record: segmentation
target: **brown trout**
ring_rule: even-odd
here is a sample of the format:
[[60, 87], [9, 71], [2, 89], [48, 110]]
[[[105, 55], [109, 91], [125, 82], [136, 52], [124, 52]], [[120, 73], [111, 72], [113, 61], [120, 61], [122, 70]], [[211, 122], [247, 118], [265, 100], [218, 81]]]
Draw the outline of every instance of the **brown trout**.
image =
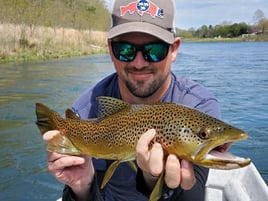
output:
[[[135, 150], [137, 142], [140, 136], [148, 130], [154, 128], [157, 134], [154, 140], [162, 145], [163, 149], [166, 154], [175, 154], [178, 158], [188, 160], [195, 164], [209, 168], [224, 169], [232, 169], [247, 166], [250, 162], [250, 158], [242, 158], [231, 154], [227, 152], [232, 143], [246, 139], [249, 134], [224, 122], [201, 112], [195, 109], [173, 103], [133, 104], [132, 105], [121, 100], [109, 97], [98, 97], [99, 109], [98, 117], [96, 119], [82, 120], [68, 108], [66, 111], [66, 118], [62, 118], [59, 114], [40, 103], [36, 104], [37, 124], [42, 134], [50, 130], [58, 130], [61, 132], [54, 137], [51, 143], [47, 146], [47, 150], [64, 154], [79, 155], [86, 154], [96, 158], [115, 160], [107, 170], [103, 181], [102, 188], [107, 183], [117, 166], [122, 162], [127, 162], [135, 160]], [[149, 200], [157, 200], [153, 198]]]

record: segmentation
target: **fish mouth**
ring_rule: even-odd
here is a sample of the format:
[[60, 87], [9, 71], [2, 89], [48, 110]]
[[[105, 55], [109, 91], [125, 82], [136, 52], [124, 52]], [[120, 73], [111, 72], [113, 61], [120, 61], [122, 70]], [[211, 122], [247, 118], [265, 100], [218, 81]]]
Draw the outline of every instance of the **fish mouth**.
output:
[[[200, 163], [209, 168], [220, 169], [234, 169], [243, 167], [249, 165], [251, 161], [251, 159], [238, 156], [235, 155], [229, 152], [228, 151], [233, 144], [238, 141], [240, 141], [246, 139], [248, 135], [245, 133], [246, 134], [241, 134], [239, 139], [229, 140], [231, 141], [224, 142], [221, 144], [217, 144], [213, 146], [209, 149], [201, 151], [201, 152], [205, 151], [205, 153]], [[206, 149], [205, 147], [202, 148]], [[210, 146], [205, 146], [208, 147]]]
[[208, 152], [206, 158], [208, 159], [209, 157], [212, 161], [213, 159], [220, 160], [218, 159], [231, 162], [241, 162], [245, 160], [246, 159], [232, 154], [229, 152], [228, 151], [231, 146], [232, 146], [233, 142], [229, 142], [231, 143], [225, 143], [216, 147]]

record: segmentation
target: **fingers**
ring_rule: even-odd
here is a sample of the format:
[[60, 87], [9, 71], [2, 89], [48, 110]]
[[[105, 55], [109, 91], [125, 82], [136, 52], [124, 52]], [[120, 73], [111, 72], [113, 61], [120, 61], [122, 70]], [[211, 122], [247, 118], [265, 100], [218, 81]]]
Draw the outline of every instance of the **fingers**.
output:
[[149, 145], [155, 136], [156, 132], [154, 129], [151, 129], [149, 130], [143, 134], [141, 136], [137, 144], [136, 149], [137, 154], [142, 155], [146, 153], [147, 155], [149, 152], [148, 148], [149, 146]]
[[43, 140], [47, 143], [49, 143], [50, 140], [52, 140], [52, 138], [56, 135], [60, 133], [60, 131], [56, 130], [50, 130], [52, 131], [47, 131], [47, 132], [43, 134]]
[[150, 171], [149, 167], [149, 163], [150, 153], [148, 149], [150, 143], [153, 139], [156, 133], [154, 129], [150, 129], [150, 130], [143, 134], [138, 141], [136, 148], [136, 156], [138, 165], [143, 171], [148, 172]]
[[181, 165], [179, 159], [174, 155], [172, 154], [167, 157], [167, 159], [165, 169], [166, 170], [165, 175], [165, 183], [166, 183], [168, 187], [173, 189], [179, 186], [181, 182], [181, 175], [180, 171], [181, 169]]
[[[53, 172], [68, 167], [79, 165], [81, 165], [85, 163], [85, 158], [83, 157], [77, 156], [73, 156], [65, 155], [54, 152], [48, 152], [48, 169]], [[52, 130], [43, 134], [43, 140], [47, 143], [49, 143], [55, 135], [59, 134], [60, 131], [56, 130]]]
[[[90, 184], [93, 180], [95, 172], [91, 156], [85, 155], [76, 156], [60, 154], [55, 152], [48, 151], [48, 154], [47, 158], [48, 164], [47, 164], [49, 172], [59, 181], [71, 187], [74, 193], [78, 196], [87, 196], [90, 189]], [[61, 132], [56, 130], [52, 130], [47, 132], [43, 134], [43, 139], [47, 144], [52, 145], [50, 144], [57, 146], [57, 142], [55, 142], [55, 137]]]
[[64, 155], [53, 152], [48, 152], [48, 166], [50, 170], [54, 170], [65, 169], [63, 168], [79, 165], [81, 165], [85, 163], [85, 159], [83, 157], [77, 156], [72, 156]]
[[155, 136], [156, 132], [154, 129], [150, 129], [145, 133], [141, 136], [137, 144], [136, 150], [137, 162], [140, 168], [144, 171], [151, 174], [153, 176], [159, 176], [161, 173], [163, 169], [163, 154], [164, 156], [163, 150], [160, 144], [158, 143], [154, 143], [150, 151], [148, 147]]
[[153, 128], [142, 135], [141, 136], [137, 144], [136, 151], [137, 160], [138, 166], [142, 169], [145, 174], [147, 178], [152, 178], [152, 176], [159, 176], [163, 170], [165, 165], [165, 182], [169, 188], [176, 188], [179, 186], [185, 190], [189, 190], [195, 185], [196, 179], [194, 174], [193, 165], [189, 162], [185, 160], [179, 160], [176, 155], [170, 154], [167, 158], [165, 164], [163, 159], [164, 157], [164, 152], [162, 146], [158, 143], [154, 143], [151, 149], [149, 149], [152, 140], [154, 139], [156, 132]]
[[47, 164], [49, 172], [53, 175], [54, 175], [56, 179], [63, 183], [68, 185], [74, 187], [81, 185], [86, 186], [92, 181], [94, 174], [94, 168], [92, 162], [91, 157], [86, 155], [84, 156], [73, 156], [61, 154], [54, 152], [48, 152], [48, 156], [47, 158], [48, 164]]
[[193, 165], [189, 162], [185, 160], [182, 160], [181, 163], [181, 186], [184, 190], [188, 190], [192, 188], [194, 185], [196, 181], [196, 179], [194, 173]]
[[161, 144], [157, 143], [154, 143], [151, 150], [149, 160], [149, 172], [150, 172], [152, 176], [159, 176], [163, 170], [163, 159], [164, 153]]
[[[48, 171], [55, 175], [64, 170], [73, 166], [77, 166], [82, 165], [86, 162], [85, 157], [81, 156], [73, 156], [61, 154], [54, 152], [48, 152], [47, 160], [48, 162]], [[50, 143], [54, 136], [56, 136], [61, 131], [55, 130], [50, 130], [52, 131], [47, 131], [47, 132], [43, 134], [43, 140], [48, 144]]]
[[187, 190], [191, 189], [194, 185], [196, 181], [195, 174], [194, 175], [193, 165], [189, 162], [185, 160], [178, 161], [180, 160], [174, 155], [169, 155], [167, 159], [165, 170], [166, 170], [165, 177], [165, 181], [168, 187], [173, 189], [178, 187], [179, 185], [182, 189]]

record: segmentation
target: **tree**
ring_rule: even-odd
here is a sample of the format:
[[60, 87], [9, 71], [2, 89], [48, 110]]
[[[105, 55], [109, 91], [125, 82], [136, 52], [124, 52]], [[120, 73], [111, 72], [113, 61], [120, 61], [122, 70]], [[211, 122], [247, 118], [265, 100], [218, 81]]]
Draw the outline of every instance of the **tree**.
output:
[[218, 36], [223, 37], [227, 37], [228, 35], [228, 29], [226, 28], [227, 26], [220, 25], [216, 25], [214, 29], [215, 29], [214, 35], [217, 37], [220, 37]]
[[4, 23], [23, 24], [31, 26], [33, 29], [30, 31], [34, 31], [34, 26], [47, 26], [55, 28], [56, 27], [61, 27], [65, 28], [70, 27], [77, 29], [90, 29], [107, 31], [109, 28], [110, 18], [109, 12], [103, 0], [46, 0], [0, 0], [0, 23]]
[[201, 38], [206, 38], [208, 33], [208, 29], [207, 25], [203, 25], [200, 29], [198, 29], [200, 39]]
[[265, 17], [264, 13], [261, 9], [257, 9], [259, 10], [256, 10], [253, 17], [253, 21], [254, 21], [257, 28], [258, 29], [263, 33], [268, 29], [268, 21]]
[[256, 26], [260, 21], [265, 19], [265, 17], [264, 13], [261, 9], [257, 9], [254, 13], [253, 17], [253, 21]]
[[237, 37], [242, 35], [243, 34], [249, 33], [248, 32], [248, 27], [246, 23], [234, 23], [233, 25], [229, 26], [229, 32], [231, 37]]

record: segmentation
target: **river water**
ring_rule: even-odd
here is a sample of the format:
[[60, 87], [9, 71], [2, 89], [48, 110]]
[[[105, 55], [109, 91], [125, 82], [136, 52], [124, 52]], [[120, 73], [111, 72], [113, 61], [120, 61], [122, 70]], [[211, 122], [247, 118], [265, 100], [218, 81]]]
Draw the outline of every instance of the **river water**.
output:
[[[35, 125], [35, 102], [43, 102], [63, 115], [66, 108], [70, 107], [75, 98], [87, 88], [114, 71], [112, 64], [108, 55], [86, 57], [52, 61], [17, 64], [0, 64], [0, 200], [55, 200], [60, 197], [63, 185], [57, 182], [47, 171], [45, 145]], [[222, 43], [182, 43], [177, 61], [173, 65], [172, 70], [178, 74], [184, 75], [203, 84], [216, 95], [220, 103], [223, 120], [247, 131], [250, 135], [249, 139], [238, 143], [233, 146], [231, 151], [236, 154], [250, 157], [267, 183], [268, 179], [268, 146], [267, 142], [268, 126], [268, 42]]]

